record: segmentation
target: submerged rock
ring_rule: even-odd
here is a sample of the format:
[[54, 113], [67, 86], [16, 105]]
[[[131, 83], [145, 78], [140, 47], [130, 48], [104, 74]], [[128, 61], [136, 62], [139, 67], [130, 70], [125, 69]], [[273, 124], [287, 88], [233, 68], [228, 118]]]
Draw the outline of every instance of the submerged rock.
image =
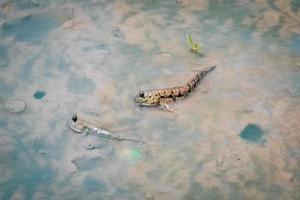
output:
[[4, 104], [4, 109], [9, 112], [14, 113], [19, 113], [25, 110], [26, 106], [25, 102], [24, 102], [20, 100], [8, 100], [10, 101], [6, 101]]

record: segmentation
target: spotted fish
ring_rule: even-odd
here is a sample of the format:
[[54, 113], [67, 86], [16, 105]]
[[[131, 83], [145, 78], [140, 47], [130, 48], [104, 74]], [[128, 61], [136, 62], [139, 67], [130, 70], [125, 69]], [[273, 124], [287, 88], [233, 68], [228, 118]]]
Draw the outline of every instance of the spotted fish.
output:
[[159, 89], [150, 90], [146, 91], [140, 91], [139, 94], [134, 97], [134, 102], [142, 106], [156, 106], [160, 105], [164, 106], [167, 110], [172, 111], [169, 107], [168, 103], [176, 101], [178, 99], [186, 97], [208, 73], [216, 68], [216, 66], [212, 66], [204, 69], [195, 75], [196, 76], [189, 81], [189, 82], [182, 86], [178, 87]]

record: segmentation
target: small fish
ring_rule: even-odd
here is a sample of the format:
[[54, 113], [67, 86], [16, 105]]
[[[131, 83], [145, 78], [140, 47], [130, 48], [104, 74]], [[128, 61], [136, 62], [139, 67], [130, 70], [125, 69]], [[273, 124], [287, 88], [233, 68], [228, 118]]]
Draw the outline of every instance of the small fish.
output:
[[192, 78], [189, 82], [182, 86], [178, 87], [159, 89], [150, 90], [146, 91], [140, 91], [139, 94], [134, 97], [134, 102], [142, 106], [156, 106], [161, 105], [165, 107], [168, 111], [172, 111], [167, 103], [174, 102], [178, 99], [180, 99], [186, 97], [208, 73], [216, 68], [216, 66], [210, 66], [212, 67], [208, 67], [196, 74], [194, 78]]
[[72, 130], [77, 133], [82, 134], [88, 135], [91, 134], [96, 136], [103, 137], [114, 140], [125, 141], [129, 141], [143, 143], [146, 143], [140, 140], [122, 137], [111, 134], [111, 132], [107, 130], [97, 126], [89, 122], [78, 118], [78, 117], [75, 113], [72, 117], [72, 119], [67, 121], [67, 126]]

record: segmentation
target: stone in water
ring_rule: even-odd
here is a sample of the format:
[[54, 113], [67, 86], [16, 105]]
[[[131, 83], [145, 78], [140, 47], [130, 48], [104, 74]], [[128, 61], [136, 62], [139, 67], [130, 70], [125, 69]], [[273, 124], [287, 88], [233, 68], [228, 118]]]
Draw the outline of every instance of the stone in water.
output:
[[4, 109], [9, 112], [14, 113], [19, 113], [25, 110], [26, 106], [26, 105], [23, 101], [19, 100], [9, 100], [11, 101], [6, 101], [4, 104]]

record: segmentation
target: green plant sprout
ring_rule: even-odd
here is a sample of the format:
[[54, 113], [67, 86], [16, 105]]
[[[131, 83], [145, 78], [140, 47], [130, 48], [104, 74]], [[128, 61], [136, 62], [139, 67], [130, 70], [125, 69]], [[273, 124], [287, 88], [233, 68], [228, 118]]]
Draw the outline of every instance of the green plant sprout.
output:
[[202, 44], [200, 43], [193, 42], [193, 40], [191, 36], [190, 35], [186, 35], [187, 42], [191, 47], [191, 49], [190, 49], [192, 53], [198, 54], [202, 54]]

